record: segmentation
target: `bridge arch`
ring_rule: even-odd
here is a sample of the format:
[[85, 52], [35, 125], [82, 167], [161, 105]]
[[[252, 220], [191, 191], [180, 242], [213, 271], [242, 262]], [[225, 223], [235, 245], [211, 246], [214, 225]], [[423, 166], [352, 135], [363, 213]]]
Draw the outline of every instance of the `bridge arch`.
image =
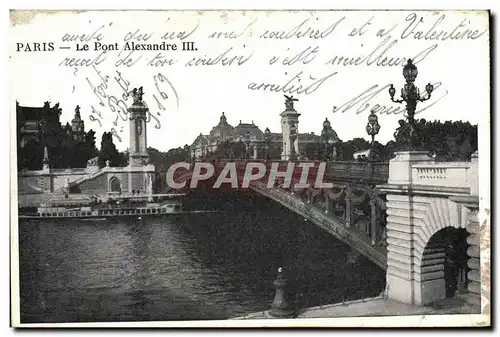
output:
[[457, 291], [464, 289], [466, 285], [467, 262], [468, 258], [467, 253], [467, 240], [468, 232], [463, 228], [457, 228], [452, 226], [448, 226], [434, 233], [428, 242], [421, 256], [421, 260], [416, 260], [415, 262], [418, 277], [421, 283], [421, 290], [422, 304], [426, 304], [456, 296]]
[[446, 198], [426, 197], [414, 197], [412, 207], [409, 212], [414, 221], [415, 230], [414, 245], [416, 249], [415, 255], [417, 260], [421, 261], [423, 259], [424, 251], [433, 236], [440, 231], [448, 227], [459, 229], [460, 228], [466, 229], [468, 210], [464, 207]]
[[[450, 252], [447, 241], [452, 237], [460, 239], [461, 245], [466, 245], [467, 234], [465, 230], [469, 211], [464, 207], [451, 200], [446, 196], [420, 194], [412, 196], [391, 194], [387, 196], [388, 215], [387, 234], [388, 251], [387, 260], [387, 289], [390, 297], [402, 302], [420, 305], [432, 303], [446, 298], [451, 279], [449, 267], [450, 259]], [[459, 263], [468, 263], [465, 255]]]

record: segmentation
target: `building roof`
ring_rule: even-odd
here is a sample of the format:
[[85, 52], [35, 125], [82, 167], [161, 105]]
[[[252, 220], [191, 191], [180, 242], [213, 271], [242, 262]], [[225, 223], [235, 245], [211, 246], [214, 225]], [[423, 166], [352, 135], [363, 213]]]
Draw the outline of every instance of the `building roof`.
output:
[[204, 143], [208, 143], [208, 138], [210, 138], [206, 135], [203, 135], [201, 132], [196, 138], [192, 144], [192, 146], [193, 146]]
[[58, 119], [61, 113], [61, 109], [59, 107], [59, 103], [50, 108], [50, 102], [45, 102], [45, 105], [42, 107], [32, 107], [22, 106], [16, 101], [16, 111], [17, 117], [19, 121], [39, 121], [45, 117], [52, 117]]
[[224, 112], [223, 112], [220, 118], [219, 124], [213, 127], [209, 135], [209, 137], [213, 138], [217, 138], [226, 139], [232, 137], [234, 133], [234, 127], [229, 124], [225, 115]]
[[240, 122], [236, 127], [235, 126], [234, 133], [237, 138], [243, 138], [243, 139], [247, 137], [247, 135], [250, 135], [250, 139], [255, 140], [263, 140], [264, 138], [264, 134], [252, 121], [251, 125], [250, 123], [244, 123]]
[[310, 132], [312, 133], [299, 133], [298, 138], [300, 143], [301, 142], [319, 142], [321, 141], [321, 137], [319, 135], [315, 135], [314, 132]]

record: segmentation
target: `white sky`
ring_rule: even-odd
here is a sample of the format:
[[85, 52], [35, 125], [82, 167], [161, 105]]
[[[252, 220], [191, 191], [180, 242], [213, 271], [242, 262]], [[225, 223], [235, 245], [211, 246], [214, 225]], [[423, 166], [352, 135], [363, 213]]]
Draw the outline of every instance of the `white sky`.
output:
[[[207, 133], [217, 124], [223, 110], [233, 127], [240, 121], [255, 122], [263, 131], [267, 126], [274, 132], [280, 132], [280, 114], [284, 109], [283, 93], [248, 90], [251, 82], [283, 85], [301, 71], [303, 85], [311, 83], [310, 77], [320, 78], [336, 72], [311, 94], [293, 95], [299, 99], [295, 106], [300, 116], [299, 132], [320, 132], [326, 116], [342, 140], [358, 137], [368, 138], [365, 131], [369, 110], [374, 104], [398, 106], [391, 102], [386, 88], [367, 102], [370, 106], [359, 114], [355, 111], [363, 105], [358, 104], [345, 112], [332, 112], [333, 106], [341, 106], [374, 85], [383, 86], [393, 82], [398, 93], [403, 83], [402, 66], [384, 67], [364, 63], [358, 66], [326, 65], [333, 57], [366, 57], [387, 37], [387, 43], [374, 55], [379, 55], [394, 40], [393, 45], [384, 55], [390, 58], [413, 57], [425, 50], [432, 50], [417, 64], [419, 72], [416, 82], [423, 92], [427, 82], [442, 82], [430, 101], [422, 103], [421, 107], [437, 102], [416, 117], [434, 120], [462, 120], [477, 124], [481, 119], [487, 120], [489, 112], [489, 31], [475, 40], [448, 40], [444, 41], [416, 40], [412, 36], [402, 39], [402, 34], [408, 25], [411, 12], [359, 12], [355, 11], [283, 12], [248, 11], [244, 12], [142, 12], [98, 12], [39, 14], [27, 24], [17, 24], [11, 29], [10, 42], [11, 99], [27, 106], [42, 106], [44, 101], [59, 102], [63, 112], [61, 119], [64, 123], [72, 119], [76, 104], [80, 105], [87, 130], [91, 128], [97, 132], [97, 147], [102, 132], [110, 130], [117, 116], [108, 105], [102, 107], [87, 82], [87, 77], [96, 88], [100, 83], [100, 77], [92, 67], [60, 66], [64, 58], [95, 58], [100, 52], [76, 50], [76, 42], [62, 42], [64, 34], [90, 34], [102, 26], [103, 43], [123, 45], [127, 31], [153, 34], [147, 43], [160, 43], [165, 32], [191, 31], [198, 23], [198, 29], [185, 41], [194, 41], [199, 51], [172, 51], [161, 53], [178, 61], [174, 65], [148, 68], [147, 63], [158, 51], [135, 51], [132, 55], [140, 58], [132, 67], [116, 66], [118, 52], [109, 51], [105, 61], [95, 67], [104, 76], [110, 76], [105, 95], [120, 97], [123, 91], [113, 78], [118, 70], [130, 84], [130, 88], [144, 86], [144, 99], [161, 124], [161, 129], [155, 129], [154, 122], [148, 123], [148, 146], [163, 150], [191, 143], [200, 132]], [[475, 30], [481, 32], [488, 29], [488, 16], [481, 13], [439, 12], [416, 12], [417, 20], [422, 16], [423, 22], [414, 30], [426, 33], [443, 14], [445, 18], [434, 30], [450, 32], [464, 20], [464, 25], [456, 31]], [[261, 34], [266, 31], [290, 31], [307, 19], [300, 29], [304, 32], [308, 27], [322, 31], [341, 19], [334, 30], [326, 38], [261, 39]], [[194, 57], [216, 57], [231, 47], [230, 56], [254, 54], [244, 65], [185, 67], [186, 63]], [[385, 143], [391, 139], [401, 115], [383, 114], [378, 117], [382, 127], [376, 139]], [[15, 52], [17, 43], [53, 41], [56, 50], [52, 52]], [[287, 66], [280, 63], [286, 56], [290, 58], [309, 47], [319, 49], [314, 60], [305, 65], [300, 62]], [[114, 140], [120, 150], [126, 150], [128, 143], [128, 124], [120, 121], [115, 128], [122, 141]], [[241, 37], [234, 39], [209, 39], [209, 34], [216, 32], [245, 32]], [[160, 111], [153, 95], [162, 99], [155, 86], [155, 77], [159, 74], [165, 76], [157, 80], [160, 89], [169, 96], [160, 102], [166, 110]], [[372, 17], [371, 24], [362, 36], [348, 37], [353, 28], [359, 28]], [[103, 114], [102, 126], [90, 120], [92, 105]], [[375, 36], [380, 29], [389, 29], [397, 26], [384, 38]], [[178, 95], [178, 101], [172, 89], [163, 78], [168, 78]], [[270, 66], [269, 61], [275, 55], [281, 60]], [[169, 42], [182, 46], [177, 38]], [[69, 46], [71, 50], [60, 50], [59, 46]], [[88, 45], [93, 48], [93, 40]]]

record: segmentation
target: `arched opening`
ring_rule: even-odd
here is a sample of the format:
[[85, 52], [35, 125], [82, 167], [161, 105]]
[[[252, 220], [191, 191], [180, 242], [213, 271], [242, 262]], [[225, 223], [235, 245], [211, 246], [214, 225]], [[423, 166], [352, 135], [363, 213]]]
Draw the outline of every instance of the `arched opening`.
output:
[[467, 251], [468, 246], [466, 241], [468, 234], [466, 230], [462, 228], [447, 227], [438, 231], [431, 237], [426, 246], [422, 257], [421, 266], [421, 279], [425, 282], [422, 289], [424, 293], [428, 293], [423, 297], [427, 298], [423, 304], [454, 297], [462, 293], [467, 293], [467, 274], [468, 270], [467, 261], [468, 260]]
[[446, 237], [446, 254], [445, 269], [446, 297], [453, 297], [458, 294], [467, 292], [467, 273], [469, 270], [467, 263], [468, 258], [467, 251], [468, 246], [466, 241], [468, 234], [466, 230], [462, 228], [460, 229], [448, 228], [451, 229]]
[[121, 183], [119, 179], [115, 177], [112, 177], [109, 182], [110, 186], [110, 191], [112, 192], [116, 192], [121, 193], [122, 189], [121, 188]]

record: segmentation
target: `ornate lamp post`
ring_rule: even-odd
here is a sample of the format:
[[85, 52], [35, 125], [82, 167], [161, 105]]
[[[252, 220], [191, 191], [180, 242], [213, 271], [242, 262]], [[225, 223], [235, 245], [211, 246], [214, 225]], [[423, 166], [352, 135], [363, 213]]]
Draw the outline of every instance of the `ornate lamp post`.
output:
[[207, 143], [205, 139], [203, 139], [201, 143], [201, 155], [202, 153], [201, 157], [203, 158], [206, 154], [207, 147]]
[[296, 141], [297, 135], [297, 128], [294, 122], [292, 121], [290, 121], [290, 129], [289, 127], [290, 133], [290, 160], [296, 160], [295, 139]]
[[339, 140], [335, 132], [332, 128], [330, 123], [327, 118], [326, 118], [324, 122], [323, 123], [323, 128], [321, 133], [321, 137], [325, 144], [325, 160], [328, 160], [329, 152], [329, 148], [331, 145], [332, 149], [332, 159], [333, 161], [336, 157], [337, 153], [336, 149], [336, 145]]
[[249, 155], [248, 153], [251, 140], [251, 136], [249, 132], [248, 131], [245, 135], [244, 139], [245, 145], [245, 159], [248, 159]]
[[374, 140], [375, 136], [379, 133], [380, 127], [381, 127], [378, 122], [378, 118], [373, 109], [371, 112], [369, 116], [368, 117], [368, 122], [366, 126], [366, 131], [369, 136], [371, 136], [371, 149], [373, 152], [374, 146]]
[[266, 159], [270, 159], [270, 149], [271, 137], [271, 133], [269, 129], [270, 128], [266, 128], [264, 133], [264, 137], [266, 145]]
[[403, 75], [406, 81], [406, 83], [401, 90], [401, 99], [394, 99], [396, 90], [392, 84], [390, 85], [389, 92], [392, 101], [396, 103], [406, 103], [407, 117], [408, 123], [402, 127], [399, 131], [406, 135], [405, 136], [409, 149], [412, 150], [416, 146], [415, 121], [414, 117], [416, 108], [418, 102], [423, 102], [429, 99], [434, 89], [432, 84], [428, 83], [425, 88], [427, 96], [420, 96], [420, 90], [413, 84], [418, 74], [418, 69], [413, 63], [411, 59], [408, 59], [407, 63], [403, 69]]
[[329, 134], [328, 130], [329, 132], [330, 123], [327, 118], [326, 118], [324, 122], [323, 123], [323, 128], [321, 132], [321, 137], [325, 145], [325, 150], [324, 159], [325, 161], [328, 160], [328, 152]]
[[331, 155], [332, 155], [331, 159], [332, 161], [336, 159], [337, 153], [336, 147], [337, 141], [338, 140], [334, 137], [330, 137], [332, 138], [329, 138], [328, 143], [331, 147], [332, 151]]

